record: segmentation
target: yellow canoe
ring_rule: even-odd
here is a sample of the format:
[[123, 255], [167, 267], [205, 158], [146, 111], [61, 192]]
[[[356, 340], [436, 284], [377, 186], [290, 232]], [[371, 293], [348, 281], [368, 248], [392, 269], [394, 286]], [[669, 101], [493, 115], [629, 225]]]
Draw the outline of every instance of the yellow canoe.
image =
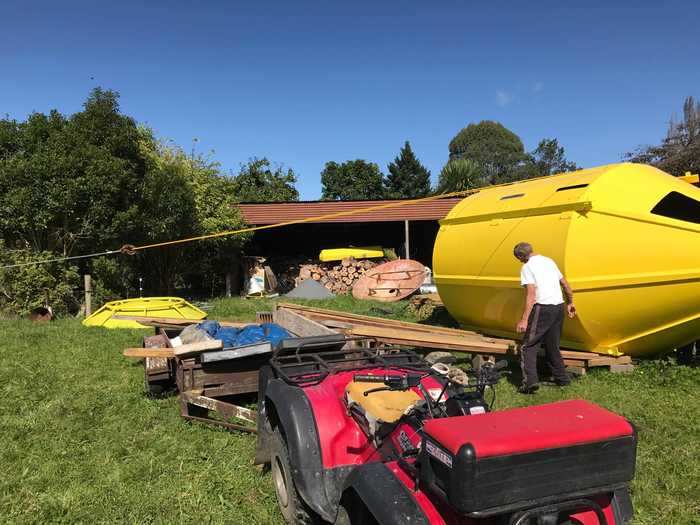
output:
[[700, 190], [687, 182], [646, 165], [623, 163], [578, 171], [484, 190], [468, 197], [458, 204], [441, 223], [434, 250], [433, 269], [440, 296], [449, 311], [462, 325], [496, 335], [515, 337], [514, 327], [522, 312], [524, 295], [519, 283], [520, 263], [512, 255], [514, 245], [522, 241], [530, 242], [536, 252], [553, 258], [572, 285], [579, 316], [565, 321], [562, 340], [564, 346], [612, 354], [624, 353], [637, 356], [669, 350], [700, 338]]
[[345, 258], [352, 257], [356, 259], [379, 258], [384, 256], [383, 248], [380, 246], [365, 246], [361, 247], [352, 247], [332, 249], [325, 249], [320, 252], [319, 259], [323, 262], [327, 262], [341, 260]]
[[205, 319], [208, 314], [181, 298], [175, 297], [147, 297], [113, 301], [105, 304], [81, 323], [86, 326], [102, 326], [108, 328], [146, 328], [135, 321], [114, 319], [114, 315], [175, 318], [182, 319]]

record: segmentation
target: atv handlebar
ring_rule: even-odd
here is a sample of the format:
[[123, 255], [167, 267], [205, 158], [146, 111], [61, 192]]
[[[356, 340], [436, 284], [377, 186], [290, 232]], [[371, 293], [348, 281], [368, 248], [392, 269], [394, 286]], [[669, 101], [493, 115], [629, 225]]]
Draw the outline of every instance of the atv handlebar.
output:
[[356, 374], [353, 377], [354, 382], [378, 383], [386, 385], [389, 389], [396, 390], [406, 390], [411, 387], [419, 387], [422, 375], [416, 374], [390, 374], [380, 375]]

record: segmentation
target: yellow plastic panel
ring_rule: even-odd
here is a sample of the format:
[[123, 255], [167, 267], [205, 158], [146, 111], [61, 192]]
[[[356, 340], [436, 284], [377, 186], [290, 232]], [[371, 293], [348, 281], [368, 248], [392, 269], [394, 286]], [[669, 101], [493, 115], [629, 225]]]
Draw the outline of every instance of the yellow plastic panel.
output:
[[320, 252], [319, 259], [323, 262], [337, 261], [345, 258], [352, 257], [356, 259], [376, 258], [380, 258], [385, 255], [381, 246], [366, 246], [364, 247], [354, 247], [331, 249], [325, 249]]
[[514, 326], [522, 312], [525, 295], [519, 285], [520, 263], [512, 255], [513, 246], [520, 241], [532, 242], [536, 252], [553, 258], [573, 286], [579, 316], [564, 323], [563, 340], [571, 347], [606, 352], [622, 351], [636, 356], [670, 349], [700, 338], [700, 224], [653, 215], [650, 210], [671, 191], [676, 191], [700, 202], [700, 190], [652, 167], [635, 164], [617, 164], [488, 189], [463, 200], [442, 222], [435, 246], [433, 261], [435, 279], [442, 299], [450, 312], [462, 325], [498, 335], [515, 337]]
[[181, 319], [194, 319], [198, 320], [205, 319], [208, 314], [181, 298], [175, 297], [146, 297], [108, 302], [81, 323], [86, 326], [102, 326], [108, 328], [146, 328], [135, 321], [114, 319], [114, 315], [174, 318]]

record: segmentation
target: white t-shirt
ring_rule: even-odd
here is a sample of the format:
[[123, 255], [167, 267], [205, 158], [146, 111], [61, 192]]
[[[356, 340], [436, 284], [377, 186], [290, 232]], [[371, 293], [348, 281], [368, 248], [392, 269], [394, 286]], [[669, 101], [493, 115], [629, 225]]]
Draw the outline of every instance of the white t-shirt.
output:
[[560, 280], [563, 276], [556, 264], [553, 260], [545, 256], [539, 255], [534, 255], [522, 266], [521, 273], [521, 286], [532, 284], [536, 285], [536, 304], [557, 305], [564, 303], [563, 293], [560, 284]]

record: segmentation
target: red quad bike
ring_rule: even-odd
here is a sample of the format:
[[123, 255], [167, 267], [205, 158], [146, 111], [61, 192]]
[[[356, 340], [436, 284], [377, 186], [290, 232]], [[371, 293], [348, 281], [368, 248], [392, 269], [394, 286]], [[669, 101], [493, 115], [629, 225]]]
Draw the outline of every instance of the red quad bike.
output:
[[382, 348], [344, 350], [345, 338], [322, 337], [286, 340], [260, 374], [257, 463], [269, 464], [282, 514], [288, 523], [313, 523], [402, 525], [406, 524], [555, 525], [620, 525], [629, 522], [633, 513], [628, 485], [634, 475], [637, 439], [634, 427], [625, 419], [583, 399], [491, 412], [484, 393], [499, 381], [501, 364], [490, 364], [470, 373], [467, 387], [450, 380], [411, 351]]

